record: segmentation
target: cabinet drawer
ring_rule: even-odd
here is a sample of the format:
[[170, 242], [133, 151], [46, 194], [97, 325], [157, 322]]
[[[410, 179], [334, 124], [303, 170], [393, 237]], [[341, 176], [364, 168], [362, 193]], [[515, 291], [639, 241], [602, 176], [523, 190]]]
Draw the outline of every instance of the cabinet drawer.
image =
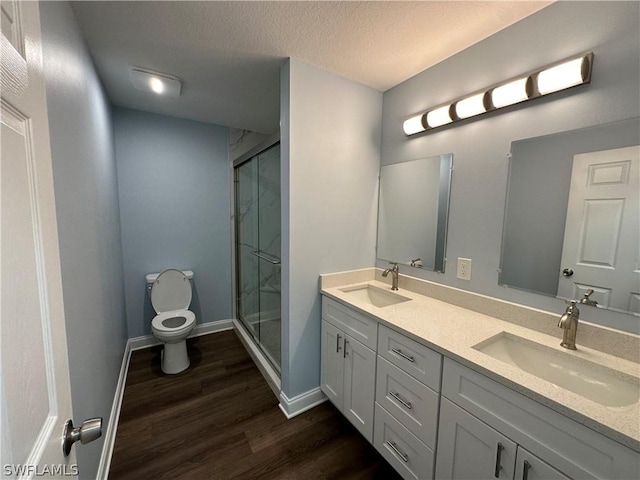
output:
[[383, 358], [378, 356], [377, 366], [376, 401], [397, 419], [410, 431], [430, 448], [434, 449], [436, 440], [438, 415], [439, 395], [429, 388]]
[[331, 323], [356, 340], [373, 350], [376, 350], [377, 340], [377, 327], [378, 325], [376, 321], [338, 302], [324, 296], [322, 296], [322, 318]]
[[640, 462], [638, 462], [638, 453], [551, 409], [484, 376], [447, 358], [444, 362], [442, 394], [447, 398], [505, 435], [533, 454], [544, 460], [571, 478], [594, 478], [607, 479], [640, 478]]
[[434, 453], [381, 406], [376, 403], [375, 408], [374, 441], [374, 446], [391, 465], [401, 474], [404, 479], [417, 479], [424, 480], [433, 478]]
[[378, 354], [390, 362], [431, 388], [437, 392], [440, 392], [440, 384], [442, 360], [442, 356], [425, 346], [393, 330], [381, 325], [379, 334], [378, 345]]

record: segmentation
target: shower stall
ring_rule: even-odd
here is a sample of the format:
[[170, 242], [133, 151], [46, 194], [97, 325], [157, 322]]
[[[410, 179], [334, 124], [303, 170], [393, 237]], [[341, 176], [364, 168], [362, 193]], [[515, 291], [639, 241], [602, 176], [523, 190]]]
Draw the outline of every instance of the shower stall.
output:
[[237, 318], [274, 369], [280, 374], [281, 352], [281, 215], [280, 188], [280, 143], [276, 140], [267, 143], [258, 153], [251, 152], [234, 161], [235, 211], [236, 309]]

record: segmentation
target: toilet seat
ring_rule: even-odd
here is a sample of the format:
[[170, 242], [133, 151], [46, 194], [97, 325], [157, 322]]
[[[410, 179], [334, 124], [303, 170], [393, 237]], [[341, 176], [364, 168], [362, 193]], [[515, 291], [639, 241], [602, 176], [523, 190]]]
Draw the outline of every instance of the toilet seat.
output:
[[[177, 310], [160, 313], [153, 318], [152, 323], [152, 329], [161, 334], [174, 334], [178, 335], [185, 330], [191, 329], [195, 323], [195, 315], [191, 310]], [[178, 318], [182, 316], [185, 320], [180, 324], [174, 327], [167, 325], [166, 321], [174, 318]]]
[[191, 302], [192, 296], [192, 288], [189, 280], [181, 270], [173, 269], [167, 269], [158, 275], [151, 288], [151, 302], [154, 309], [157, 313], [167, 312], [181, 310], [187, 310]]

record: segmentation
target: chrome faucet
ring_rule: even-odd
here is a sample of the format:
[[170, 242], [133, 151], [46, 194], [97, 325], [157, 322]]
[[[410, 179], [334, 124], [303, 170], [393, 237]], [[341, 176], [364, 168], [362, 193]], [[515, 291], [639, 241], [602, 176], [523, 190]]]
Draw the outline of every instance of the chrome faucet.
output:
[[394, 265], [392, 267], [383, 271], [382, 275], [383, 277], [387, 277], [390, 271], [392, 274], [392, 285], [391, 289], [395, 291], [399, 290], [398, 289], [398, 280], [399, 268], [397, 263], [390, 262], [390, 265]]
[[583, 298], [581, 299], [579, 303], [591, 306], [597, 306], [597, 301], [593, 300], [592, 301], [589, 297], [594, 293], [594, 289], [587, 289], [585, 293]]
[[563, 339], [560, 345], [565, 348], [573, 350], [576, 350], [576, 337], [578, 325], [579, 314], [579, 310], [576, 305], [577, 303], [574, 299], [559, 320], [558, 327], [563, 328]]

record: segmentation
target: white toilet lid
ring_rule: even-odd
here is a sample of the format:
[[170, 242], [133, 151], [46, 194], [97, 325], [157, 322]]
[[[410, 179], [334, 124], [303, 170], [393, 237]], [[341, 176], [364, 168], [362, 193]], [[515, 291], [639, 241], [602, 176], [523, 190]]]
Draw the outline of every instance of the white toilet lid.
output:
[[182, 271], [175, 269], [168, 269], [159, 274], [151, 289], [151, 302], [154, 309], [157, 313], [179, 310], [185, 310], [189, 307], [192, 297], [192, 291], [189, 279], [184, 274]]

